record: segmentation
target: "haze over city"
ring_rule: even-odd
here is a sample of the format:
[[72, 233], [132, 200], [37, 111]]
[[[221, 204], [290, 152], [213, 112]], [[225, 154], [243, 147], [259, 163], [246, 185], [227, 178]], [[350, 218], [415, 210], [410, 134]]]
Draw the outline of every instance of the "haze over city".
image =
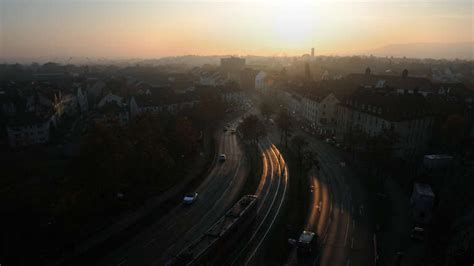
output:
[[474, 83], [473, 0], [413, 0], [275, 0], [0, 0], [0, 266], [50, 265], [55, 266], [228, 266], [450, 266], [471, 265], [474, 261]]
[[293, 56], [307, 53], [307, 47], [315, 47], [317, 55], [350, 55], [354, 54], [442, 58], [472, 58], [472, 1], [442, 1], [436, 0], [418, 1], [236, 1], [85, 1], [2, 0], [0, 4], [0, 59], [68, 58], [72, 57], [111, 58], [156, 58], [189, 54], [200, 55], [222, 55], [229, 54], [240, 55]]

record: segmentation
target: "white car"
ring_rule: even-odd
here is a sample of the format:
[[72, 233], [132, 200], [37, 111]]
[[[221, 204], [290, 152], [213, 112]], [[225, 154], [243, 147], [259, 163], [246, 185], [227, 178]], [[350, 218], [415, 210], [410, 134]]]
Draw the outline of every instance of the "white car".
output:
[[218, 159], [219, 159], [220, 162], [224, 162], [226, 159], [226, 155], [224, 154], [220, 154]]
[[196, 192], [194, 193], [185, 195], [184, 199], [184, 203], [189, 205], [193, 203], [197, 200], [198, 196], [198, 193]]

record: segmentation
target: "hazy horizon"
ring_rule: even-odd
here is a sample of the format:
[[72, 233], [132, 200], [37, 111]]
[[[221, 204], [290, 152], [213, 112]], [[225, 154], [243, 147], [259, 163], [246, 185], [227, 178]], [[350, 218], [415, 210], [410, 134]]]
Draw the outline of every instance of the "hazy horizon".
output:
[[[433, 54], [440, 58], [452, 59], [457, 58], [472, 59], [472, 1], [339, 1], [297, 2], [263, 0], [252, 3], [248, 1], [176, 1], [147, 1], [131, 2], [103, 1], [25, 0], [19, 1], [1, 0], [1, 37], [0, 58], [57, 58], [82, 57], [119, 59], [134, 58], [142, 59], [186, 55], [219, 55], [223, 54], [269, 56], [297, 56], [308, 53], [313, 46], [317, 55], [360, 55], [364, 54], [404, 56], [412, 57], [411, 53], [405, 55], [394, 46], [425, 43], [430, 45], [441, 44]], [[460, 43], [468, 44], [451, 58], [449, 45]], [[423, 58], [423, 48], [409, 51], [417, 57]], [[392, 50], [382, 50], [390, 45]]]

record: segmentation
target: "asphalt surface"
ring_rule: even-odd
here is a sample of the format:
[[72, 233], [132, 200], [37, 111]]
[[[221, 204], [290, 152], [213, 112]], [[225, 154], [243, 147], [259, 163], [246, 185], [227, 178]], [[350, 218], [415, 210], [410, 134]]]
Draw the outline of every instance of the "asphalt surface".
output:
[[[225, 153], [227, 158], [225, 162], [220, 162], [216, 160], [208, 175], [195, 191], [199, 194], [197, 201], [190, 206], [181, 204], [170, 211], [135, 237], [107, 255], [99, 261], [96, 265], [163, 265], [170, 259], [203, 233], [216, 221], [221, 217], [228, 208], [238, 199], [239, 193], [246, 179], [248, 168], [242, 149], [238, 143], [236, 135], [229, 131], [225, 132], [217, 132], [217, 154]], [[235, 128], [237, 119], [230, 123]]]
[[231, 265], [262, 265], [263, 259], [260, 252], [264, 250], [267, 243], [267, 239], [270, 234], [283, 207], [287, 193], [288, 183], [288, 170], [285, 160], [276, 146], [272, 144], [270, 140], [267, 138], [259, 142], [259, 148], [262, 154], [263, 169], [261, 179], [255, 193], [258, 197], [257, 214], [252, 231], [249, 233], [249, 237], [238, 246], [235, 253], [231, 255], [227, 263]]
[[[334, 147], [303, 132], [297, 133], [304, 136], [309, 143], [308, 148], [317, 152], [320, 162], [321, 170], [313, 169], [310, 173], [310, 180], [311, 202], [304, 230], [316, 232], [319, 236], [318, 249], [311, 258], [299, 259], [293, 259], [291, 264], [304, 265], [374, 265], [373, 242], [373, 234], [370, 211], [367, 207], [367, 199], [363, 188], [351, 168], [344, 160], [343, 153]], [[290, 255], [296, 257], [295, 251]], [[346, 165], [340, 163], [344, 161]]]

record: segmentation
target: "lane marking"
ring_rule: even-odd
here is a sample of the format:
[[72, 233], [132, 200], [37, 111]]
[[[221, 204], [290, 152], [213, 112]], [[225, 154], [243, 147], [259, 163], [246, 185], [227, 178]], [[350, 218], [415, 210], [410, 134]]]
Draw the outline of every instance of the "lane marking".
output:
[[345, 247], [347, 243], [348, 233], [350, 224], [349, 220], [347, 223], [345, 235], [344, 246]]
[[[249, 246], [257, 234], [267, 218], [270, 213], [272, 209], [277, 196], [278, 192], [280, 188], [281, 176], [278, 180], [277, 187], [267, 212], [265, 214], [261, 222], [257, 227], [257, 228], [252, 235], [250, 239], [246, 244], [240, 251], [236, 258], [232, 263], [232, 265], [234, 265], [242, 254]], [[272, 177], [269, 185], [267, 190], [267, 194], [269, 194], [270, 186], [273, 182], [273, 160], [271, 159], [273, 151], [272, 152], [268, 151], [268, 158], [271, 162], [270, 165], [272, 169]], [[279, 165], [279, 161], [278, 159], [276, 163], [278, 167]], [[270, 146], [270, 150], [272, 150], [271, 148]]]
[[[280, 157], [277, 156], [278, 162], [278, 166], [280, 167], [281, 166], [280, 159], [283, 161], [284, 169], [285, 170], [281, 172], [285, 174], [283, 178], [280, 174], [279, 183], [280, 186], [281, 179], [284, 178], [285, 183], [284, 185], [283, 194], [279, 205], [271, 223], [268, 227], [264, 235], [253, 252], [249, 258], [246, 262], [245, 265], [247, 265], [256, 253], [256, 252], [259, 248], [267, 236], [275, 221], [278, 216], [283, 203], [285, 199], [286, 192], [288, 183], [287, 184], [288, 177], [288, 173], [286, 163], [280, 153], [278, 149], [272, 144], [272, 152], [276, 155], [275, 149]], [[279, 185], [278, 187], [275, 196], [278, 194], [279, 190]]]
[[145, 247], [145, 248], [151, 245], [152, 243], [153, 245], [153, 242], [157, 241], [155, 240], [157, 239], [153, 238], [143, 246]]
[[[259, 200], [260, 204], [258, 208], [257, 209], [257, 213], [260, 213], [261, 209], [262, 209], [267, 198], [269, 194], [273, 184], [274, 172], [275, 171], [273, 165], [274, 161], [271, 157], [270, 151], [266, 150], [264, 152], [262, 148], [263, 152], [268, 154], [269, 155], [265, 157], [270, 163], [270, 170], [268, 175], [268, 167], [267, 170], [266, 175], [264, 179], [264, 183], [258, 195], [258, 197], [261, 197]], [[264, 192], [263, 197], [260, 196], [262, 192], [265, 187], [266, 184], [266, 188]]]
[[127, 260], [124, 258], [117, 264], [117, 266], [121, 266], [125, 264]]

